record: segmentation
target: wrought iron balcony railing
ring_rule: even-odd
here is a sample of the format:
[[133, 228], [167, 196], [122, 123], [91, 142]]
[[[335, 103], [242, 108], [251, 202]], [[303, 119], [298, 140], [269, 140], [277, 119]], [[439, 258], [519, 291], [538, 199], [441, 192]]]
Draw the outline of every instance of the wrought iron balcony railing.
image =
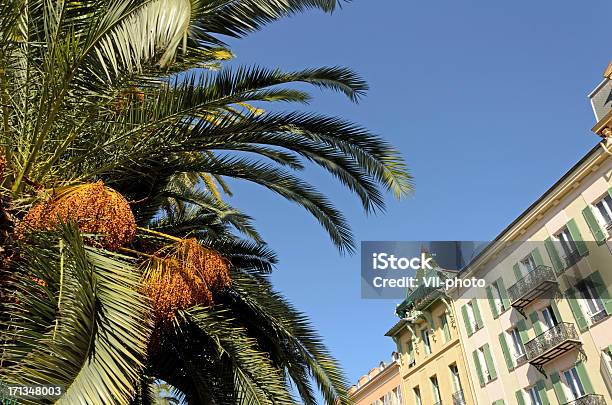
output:
[[452, 397], [453, 405], [466, 405], [466, 402], [463, 390], [459, 390], [452, 394]]
[[566, 269], [576, 264], [582, 257], [582, 255], [577, 251], [579, 250], [572, 250], [574, 251], [568, 253], [564, 258], [565, 264], [565, 269]]
[[527, 360], [527, 355], [528, 354], [525, 353], [515, 356], [515, 358], [517, 365], [520, 365], [526, 362]]
[[599, 322], [607, 317], [607, 313], [605, 309], [603, 309], [593, 314], [590, 314], [591, 321], [592, 323], [596, 323]]
[[587, 394], [575, 400], [566, 403], [565, 405], [606, 405], [605, 399], [603, 395], [593, 394]]
[[426, 307], [437, 298], [441, 295], [441, 289], [436, 287], [430, 286], [426, 286], [423, 284], [418, 287], [408, 296], [408, 300], [412, 305], [413, 308], [419, 310]]
[[514, 284], [508, 288], [508, 296], [512, 306], [521, 306], [532, 301], [535, 298], [550, 288], [552, 284], [556, 284], [557, 283], [553, 269], [549, 266], [539, 265], [532, 270], [526, 275], [520, 279]]
[[574, 324], [568, 323], [559, 323], [540, 334], [526, 343], [525, 346], [527, 358], [529, 362], [535, 365], [542, 365], [581, 344]]

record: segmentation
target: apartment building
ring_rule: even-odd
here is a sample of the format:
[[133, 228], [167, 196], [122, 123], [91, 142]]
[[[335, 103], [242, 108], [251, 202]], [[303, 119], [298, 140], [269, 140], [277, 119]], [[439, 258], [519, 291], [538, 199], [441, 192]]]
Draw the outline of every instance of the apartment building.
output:
[[460, 277], [484, 278], [487, 282], [484, 291], [475, 287], [449, 291], [456, 312], [461, 314], [459, 332], [470, 369], [475, 370], [472, 383], [479, 404], [610, 404], [610, 346], [612, 342], [612, 304], [609, 287], [612, 283], [612, 210], [612, 158], [599, 144], [541, 198], [517, 219], [469, 265], [462, 271]]
[[[465, 364], [465, 356], [460, 343], [456, 313], [451, 302], [440, 289], [422, 284], [415, 289], [409, 292], [405, 300], [397, 307], [396, 312], [400, 320], [386, 334], [396, 342], [400, 359], [400, 373], [404, 391], [405, 404], [426, 405], [454, 404], [458, 405], [473, 404], [474, 400]], [[444, 279], [456, 276], [456, 272], [449, 272], [436, 267], [434, 276]]]
[[486, 288], [455, 289], [448, 292], [456, 312], [461, 314], [459, 332], [469, 369], [475, 370], [471, 381], [478, 404], [496, 404], [542, 405], [553, 404], [592, 405], [611, 404], [612, 382], [612, 301], [609, 294], [612, 281], [612, 156], [610, 96], [612, 91], [609, 66], [604, 80], [590, 96], [598, 123], [592, 130], [605, 139], [588, 153], [539, 199], [513, 222], [468, 265], [461, 272], [460, 277], [486, 279]]
[[399, 360], [399, 355], [394, 352], [389, 363], [381, 362], [378, 367], [371, 369], [367, 374], [360, 377], [357, 383], [349, 388], [349, 395], [356, 405], [402, 405], [407, 403], [403, 398], [403, 390], [401, 384]]
[[598, 123], [592, 130], [605, 139], [590, 151], [537, 201], [515, 220], [460, 273], [461, 278], [477, 277], [486, 280], [486, 288], [453, 289], [447, 292], [452, 300], [455, 312], [461, 314], [459, 334], [467, 359], [468, 368], [476, 371], [470, 375], [477, 404], [547, 405], [552, 404], [590, 405], [611, 404], [612, 382], [612, 301], [610, 297], [612, 277], [612, 143], [610, 139], [612, 118], [609, 105], [603, 109], [602, 104], [609, 104], [612, 87], [611, 80], [607, 77], [591, 96]]

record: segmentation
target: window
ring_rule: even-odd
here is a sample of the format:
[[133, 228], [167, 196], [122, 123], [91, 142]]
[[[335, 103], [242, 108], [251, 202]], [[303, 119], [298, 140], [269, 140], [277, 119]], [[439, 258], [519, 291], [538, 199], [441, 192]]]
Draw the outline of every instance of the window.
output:
[[485, 355], [484, 346], [478, 349], [477, 352], [478, 357], [479, 361], [485, 381], [487, 382], [492, 380], [492, 377], [489, 369], [488, 368], [487, 361]]
[[522, 260], [520, 262], [520, 266], [523, 271], [524, 276], [525, 275], [534, 270], [537, 266], [532, 254], [530, 254]]
[[425, 329], [421, 330], [421, 335], [425, 349], [425, 353], [428, 355], [432, 353], [430, 339], [429, 333], [429, 329]]
[[527, 405], [543, 405], [543, 403], [540, 397], [538, 390], [536, 386], [534, 386], [529, 388], [525, 389], [527, 396], [528, 400], [529, 400]]
[[381, 401], [382, 405], [393, 405], [392, 402], [391, 393], [389, 392], [384, 395], [384, 396], [380, 398], [380, 403]]
[[580, 380], [576, 367], [572, 367], [572, 368], [563, 372], [564, 382], [566, 394], [569, 400], [575, 400], [585, 395], [585, 391], [581, 381]]
[[473, 331], [477, 331], [479, 328], [478, 324], [477, 324], [474, 312], [474, 310], [472, 302], [468, 302], [466, 306], [467, 315], [471, 326]]
[[512, 343], [513, 353], [517, 363], [522, 363], [525, 359], [525, 351], [519, 332], [517, 328], [513, 328], [507, 332], [511, 339]]
[[453, 386], [453, 391], [454, 393], [462, 391], [462, 388], [460, 380], [459, 373], [457, 365], [453, 363], [449, 367], [452, 382]]
[[430, 379], [431, 384], [432, 388], [433, 397], [435, 401], [435, 404], [439, 404], [441, 401], [441, 396], [440, 389], [437, 378], [436, 376], [432, 376]]
[[444, 342], [448, 342], [451, 338], [451, 335], [449, 325], [447, 319], [446, 313], [441, 316], [440, 317], [440, 323], [444, 338]]
[[498, 313], [502, 313], [505, 309], [503, 305], [502, 297], [498, 281], [492, 283], [492, 291], [494, 302], [495, 307], [496, 305], [497, 311]]
[[572, 260], [573, 261], [578, 257], [577, 248], [575, 243], [570, 233], [568, 228], [564, 228], [555, 236], [560, 242], [562, 250], [568, 264], [573, 264]]
[[394, 400], [393, 405], [403, 405], [402, 398], [401, 387], [399, 386], [394, 389], [393, 390], [393, 398]]
[[422, 399], [419, 387], [418, 386], [413, 389], [414, 392], [415, 402], [416, 405], [422, 405]]
[[553, 328], [555, 326], [559, 323], [554, 313], [551, 306], [547, 306], [542, 310], [542, 314], [544, 321], [545, 326], [546, 324], [547, 329]]
[[601, 356], [601, 367], [604, 371], [604, 378], [608, 387], [612, 387], [612, 354], [609, 349], [602, 351]]
[[612, 197], [608, 194], [598, 202], [594, 204], [598, 214], [599, 219], [606, 229], [612, 224]]
[[597, 322], [606, 317], [607, 314], [604, 308], [601, 300], [591, 280], [584, 280], [579, 284], [577, 288], [582, 298], [581, 304], [584, 308], [589, 316], [592, 322]]
[[408, 360], [408, 366], [411, 367], [415, 365], [415, 358], [413, 352], [413, 346], [412, 339], [409, 339], [406, 344]]

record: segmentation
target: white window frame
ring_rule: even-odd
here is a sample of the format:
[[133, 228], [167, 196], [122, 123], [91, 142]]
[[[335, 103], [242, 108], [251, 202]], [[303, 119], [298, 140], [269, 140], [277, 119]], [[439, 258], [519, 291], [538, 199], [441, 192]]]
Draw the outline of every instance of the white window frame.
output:
[[458, 392], [462, 390], [462, 386], [460, 377], [458, 367], [456, 363], [451, 363], [453, 364], [449, 365], [449, 370], [451, 375], [451, 379], [453, 386], [453, 393]]
[[563, 257], [567, 257], [571, 254], [576, 254], [578, 250], [575, 242], [572, 237], [571, 233], [569, 232], [569, 228], [564, 227], [556, 233], [555, 237], [560, 243], [562, 251], [560, 252]]
[[[444, 312], [439, 318], [440, 321], [441, 331], [444, 338], [444, 343], [446, 343], [451, 340], [452, 340], [452, 333], [450, 329], [450, 325], [448, 321], [448, 317], [446, 312]], [[445, 331], [445, 327], [447, 331], [448, 329], [448, 337], [446, 336]]]
[[529, 403], [525, 405], [543, 405], [543, 403], [539, 393], [536, 386], [535, 385], [524, 389], [527, 397], [529, 401]]
[[[560, 323], [560, 321], [556, 316], [553, 310], [552, 311], [552, 306], [549, 305], [544, 308], [540, 311], [542, 318], [543, 324], [547, 326], [546, 330], [552, 328]], [[552, 325], [547, 321], [550, 320], [553, 325]], [[552, 322], [556, 320], [556, 323]]]
[[502, 300], [501, 293], [497, 281], [490, 284], [492, 288], [491, 288], [493, 296], [494, 304], [496, 306], [498, 313], [500, 313], [504, 312], [503, 302]]
[[441, 394], [439, 382], [437, 378], [437, 375], [435, 375], [429, 378], [433, 393], [435, 402], [436, 404], [440, 402], [441, 400]]
[[468, 317], [468, 319], [474, 332], [478, 330], [478, 326], [476, 320], [473, 307], [471, 301], [466, 304], [466, 310]]
[[[607, 231], [609, 235], [610, 233], [606, 228], [612, 224], [612, 197], [607, 193], [598, 200], [592, 204], [593, 210], [595, 212], [596, 218], [599, 223], [605, 231]], [[611, 220], [607, 222], [605, 218], [601, 211], [603, 209]], [[597, 205], [602, 204], [601, 208]]]
[[582, 283], [582, 288], [578, 289], [581, 298], [579, 300], [580, 305], [585, 313], [588, 315], [588, 319], [589, 323], [593, 323], [592, 318], [595, 315], [600, 313], [605, 310], [603, 303], [597, 292], [595, 288], [590, 280], [584, 280]]
[[515, 327], [506, 331], [507, 335], [509, 336], [512, 343], [512, 347], [514, 358], [517, 359], [525, 355], [525, 349], [522, 342], [518, 329]]
[[430, 332], [429, 328], [425, 328], [421, 330], [421, 339], [423, 342], [424, 350], [426, 355], [429, 355], [433, 353], [431, 345], [431, 339]]
[[402, 402], [402, 397], [401, 386], [398, 385], [397, 387], [393, 389], [393, 404], [396, 405], [403, 405]]
[[520, 266], [519, 267], [522, 271], [523, 276], [527, 275], [537, 267], [535, 260], [530, 252], [528, 255], [523, 258], [520, 262]]
[[611, 353], [606, 349], [601, 352], [601, 358], [603, 363], [603, 367], [605, 371], [604, 374], [604, 378], [608, 387], [612, 387], [612, 353]]
[[482, 346], [477, 349], [477, 354], [478, 356], [482, 374], [486, 382], [490, 382], [492, 379], [489, 371], [487, 362], [486, 361], [486, 357], [484, 351], [484, 346]]
[[415, 399], [415, 401], [416, 405], [423, 405], [422, 398], [422, 397], [419, 386], [417, 386], [413, 388], [413, 392]]
[[[566, 397], [568, 399], [571, 401], [578, 399], [586, 395], [586, 392], [578, 374], [576, 367], [572, 367], [565, 370], [561, 373], [562, 375], [563, 387], [565, 391]], [[575, 395], [574, 391], [578, 391], [579, 395]], [[568, 373], [571, 377], [571, 382], [568, 378]]]

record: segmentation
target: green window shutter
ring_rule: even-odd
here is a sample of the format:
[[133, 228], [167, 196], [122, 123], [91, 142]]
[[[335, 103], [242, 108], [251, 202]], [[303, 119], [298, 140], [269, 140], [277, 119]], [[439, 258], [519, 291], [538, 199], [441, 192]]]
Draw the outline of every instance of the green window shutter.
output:
[[578, 327], [581, 332], [585, 331], [589, 327], [586, 318], [585, 318], [579, 303], [577, 299], [574, 291], [573, 290], [566, 293], [568, 303], [575, 319]]
[[524, 402], [523, 394], [522, 390], [517, 390], [515, 394], [516, 394], [517, 404], [520, 405], [525, 405], [525, 400]]
[[483, 347], [487, 369], [488, 369], [491, 380], [495, 379], [497, 377], [497, 373], [494, 364], [488, 342]]
[[482, 371], [482, 366], [480, 362], [478, 354], [478, 350], [474, 350], [473, 352], [473, 356], [476, 370], [479, 382], [481, 387], [484, 387], [485, 385], [484, 377]]
[[515, 265], [514, 263], [513, 270], [517, 281], [521, 279], [523, 276], [521, 272], [519, 263], [516, 263]]
[[535, 248], [531, 253], [532, 256], [536, 265], [537, 266], [544, 265], [544, 262], [542, 257], [538, 248]]
[[559, 405], [560, 404], [565, 404], [567, 401], [562, 383], [561, 384], [559, 373], [555, 372], [553, 372], [550, 376], [553, 386], [554, 391], [557, 397]]
[[503, 332], [499, 334], [499, 340], [502, 350], [504, 358], [506, 362], [507, 367], [509, 371], [513, 370], [514, 366], [512, 357], [511, 357], [505, 336], [505, 332]]
[[497, 306], [495, 305], [495, 301], [493, 295], [491, 286], [487, 286], [486, 289], [486, 294], [489, 302], [490, 308], [494, 318], [498, 318], [499, 314], [497, 310]]
[[496, 282], [500, 293], [504, 310], [507, 310], [510, 306], [510, 302], [507, 294], [507, 290], [505, 288], [502, 277], [501, 279], [500, 277]]
[[585, 207], [582, 212], [582, 213], [589, 228], [594, 237], [598, 244], [598, 245], [602, 244], [605, 240], [606, 236], [599, 224], [590, 206]]
[[573, 240], [580, 255], [585, 255], [588, 253], [588, 249], [574, 219], [572, 219], [567, 223], [567, 227]]
[[483, 322], [476, 298], [471, 300], [473, 310], [474, 312], [474, 317], [479, 329], [483, 328]]
[[610, 295], [605, 284], [601, 275], [599, 272], [594, 272], [589, 276], [592, 282], [596, 289], [598, 295], [601, 300], [608, 315], [612, 314], [612, 300], [610, 299]]
[[543, 380], [539, 380], [536, 385], [536, 388], [539, 396], [542, 403], [542, 405], [550, 405], [546, 391], [546, 389], [545, 384]]
[[564, 268], [559, 255], [551, 238], [550, 237], [545, 240], [545, 247], [550, 258], [554, 269], [558, 273], [565, 269]]
[[528, 332], [525, 321], [521, 319], [517, 323], [517, 327], [521, 341], [524, 345], [525, 344], [530, 340], [528, 336]]
[[563, 322], [560, 313], [556, 304], [554, 300], [551, 299], [550, 303], [553, 313], [555, 316], [558, 322]]
[[536, 336], [537, 336], [543, 332], [543, 329], [540, 321], [538, 316], [538, 312], [532, 312], [529, 317], [531, 321]]
[[465, 325], [468, 336], [471, 336], [473, 333], [472, 326], [469, 319], [467, 311], [466, 305], [463, 305], [461, 309]]
[[576, 364], [576, 369], [579, 376], [581, 382], [587, 394], [595, 394], [595, 392], [592, 385], [585, 366], [583, 361], [581, 361]]

